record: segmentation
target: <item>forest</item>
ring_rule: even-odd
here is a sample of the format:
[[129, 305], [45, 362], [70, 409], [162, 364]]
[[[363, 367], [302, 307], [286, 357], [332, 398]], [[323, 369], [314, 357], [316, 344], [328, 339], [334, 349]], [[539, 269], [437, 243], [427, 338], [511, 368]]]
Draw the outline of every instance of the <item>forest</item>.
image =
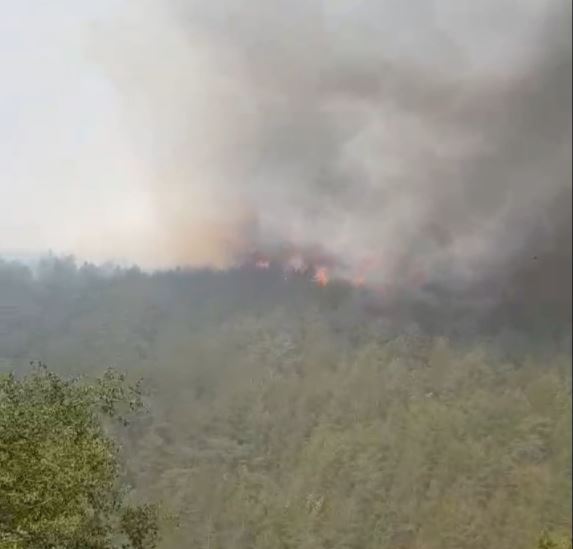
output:
[[572, 536], [572, 94], [571, 1], [457, 0], [62, 0], [50, 2], [4, 0], [0, 28], [0, 535], [0, 549], [573, 549]]
[[[173, 270], [150, 273], [133, 268], [80, 264], [72, 258], [49, 257], [32, 266], [12, 261], [0, 262], [0, 381], [0, 410], [7, 416], [17, 380], [31, 379], [37, 360], [48, 366], [50, 391], [68, 391], [73, 403], [78, 393], [57, 377], [118, 380], [109, 376], [110, 367], [140, 389], [142, 407], [133, 407], [131, 420], [119, 428], [104, 424], [117, 450], [119, 463], [114, 471], [130, 501], [157, 506], [159, 535], [149, 547], [209, 549], [523, 549], [571, 547], [572, 456], [570, 320], [534, 304], [501, 303], [478, 316], [469, 304], [454, 300], [375, 299], [365, 290], [335, 281], [321, 288], [309, 273], [285, 273], [246, 265], [229, 271]], [[0, 421], [0, 459], [6, 465], [15, 437], [8, 421]], [[1, 536], [9, 513], [0, 508], [0, 548], [52, 547]], [[102, 435], [76, 405], [74, 419]], [[30, 402], [43, 402], [37, 380], [28, 390]], [[6, 477], [0, 469], [0, 503], [7, 504]], [[110, 483], [110, 467], [99, 462], [98, 479]], [[109, 405], [122, 395], [115, 388]], [[61, 547], [92, 547], [85, 542]]]

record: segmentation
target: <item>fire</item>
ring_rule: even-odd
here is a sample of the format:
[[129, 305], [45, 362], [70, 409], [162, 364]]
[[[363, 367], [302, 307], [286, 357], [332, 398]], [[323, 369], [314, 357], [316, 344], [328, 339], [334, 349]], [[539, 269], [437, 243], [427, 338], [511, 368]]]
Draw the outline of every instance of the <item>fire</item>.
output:
[[320, 286], [324, 287], [325, 286], [329, 283], [329, 277], [328, 270], [324, 267], [319, 267], [316, 271], [314, 277], [315, 282]]
[[[367, 289], [377, 296], [387, 296], [390, 289], [387, 285], [390, 281], [395, 281], [401, 290], [415, 290], [427, 284], [427, 274], [421, 264], [404, 264], [403, 273], [398, 273], [393, 261], [383, 260], [378, 256], [372, 255], [365, 257], [353, 264], [337, 262], [334, 258], [315, 250], [298, 250], [294, 248], [285, 250], [267, 252], [253, 251], [250, 257], [249, 264], [256, 269], [282, 271], [285, 280], [299, 276], [306, 278], [311, 277], [312, 282], [321, 287], [331, 284], [334, 279], [358, 289]], [[401, 274], [397, 281], [394, 274]]]

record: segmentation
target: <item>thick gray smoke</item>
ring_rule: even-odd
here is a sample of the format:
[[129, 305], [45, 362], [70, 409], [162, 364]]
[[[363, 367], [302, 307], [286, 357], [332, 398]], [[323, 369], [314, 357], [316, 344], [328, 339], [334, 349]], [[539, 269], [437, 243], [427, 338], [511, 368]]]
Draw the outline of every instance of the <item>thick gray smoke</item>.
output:
[[337, 261], [337, 274], [383, 284], [402, 283], [421, 275], [426, 283], [438, 282], [463, 287], [495, 281], [536, 280], [532, 287], [553, 286], [571, 270], [571, 42], [570, 3], [560, 1], [487, 1], [311, 0], [139, 0], [128, 5], [123, 18], [94, 34], [93, 55], [119, 88], [141, 157], [149, 159], [149, 184], [157, 217], [157, 232], [147, 241], [146, 260], [151, 264], [230, 265], [254, 249], [270, 255], [279, 248], [318, 249]]

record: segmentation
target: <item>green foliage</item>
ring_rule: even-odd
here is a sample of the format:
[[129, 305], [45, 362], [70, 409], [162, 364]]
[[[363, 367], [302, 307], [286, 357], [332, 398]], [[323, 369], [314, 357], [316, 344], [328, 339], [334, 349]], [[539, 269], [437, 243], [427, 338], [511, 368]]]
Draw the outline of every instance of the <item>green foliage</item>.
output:
[[573, 542], [571, 537], [561, 536], [556, 538], [546, 533], [540, 538], [536, 549], [571, 549], [573, 546]]
[[[235, 365], [246, 378], [231, 377], [207, 399], [174, 402], [132, 447], [141, 480], [151, 496], [170, 494], [170, 501], [181, 510], [181, 531], [166, 547], [181, 547], [187, 542], [194, 547], [284, 548], [315, 547], [371, 549], [403, 547], [441, 549], [531, 548], [547, 523], [570, 529], [571, 480], [567, 472], [571, 458], [571, 402], [567, 387], [568, 363], [557, 358], [550, 364], [511, 365], [493, 362], [483, 350], [458, 350], [441, 341], [418, 341], [404, 348], [401, 340], [363, 347], [332, 366], [302, 351], [297, 366], [285, 372], [248, 363], [248, 358], [237, 355]], [[251, 343], [256, 347], [261, 340], [261, 333]], [[150, 460], [159, 465], [149, 470]]]
[[144, 549], [155, 546], [157, 542], [159, 533], [158, 526], [159, 518], [156, 506], [148, 504], [136, 507], [127, 507], [122, 511], [120, 522], [122, 531], [126, 534], [131, 544], [124, 544], [123, 548], [133, 547], [133, 549]]
[[[362, 308], [363, 294], [324, 291], [300, 277], [284, 278], [271, 272], [171, 272], [147, 274], [136, 271], [109, 271], [57, 261], [33, 273], [14, 266], [0, 270], [0, 369], [24, 369], [31, 358], [41, 356], [67, 374], [101, 373], [101, 383], [63, 382], [81, 402], [90, 402], [85, 422], [96, 438], [80, 437], [84, 450], [100, 448], [94, 468], [60, 467], [60, 458], [39, 462], [24, 453], [31, 467], [12, 464], [13, 474], [33, 478], [46, 468], [68, 487], [86, 487], [88, 476], [111, 489], [97, 491], [109, 512], [96, 515], [119, 536], [104, 538], [101, 547], [126, 543], [120, 534], [130, 533], [132, 546], [156, 537], [156, 512], [152, 508], [131, 506], [133, 501], [162, 501], [177, 518], [178, 527], [161, 528], [162, 549], [514, 549], [567, 547], [571, 526], [571, 339], [542, 341], [534, 334], [494, 328], [453, 337], [447, 326], [476, 325], [478, 320], [441, 308], [371, 315]], [[121, 379], [97, 369], [109, 363], [147, 381], [149, 415], [133, 418], [125, 428], [116, 429], [106, 414], [125, 419], [138, 404], [138, 390], [130, 392]], [[66, 532], [75, 519], [85, 537], [76, 547], [89, 547], [84, 510], [92, 504], [77, 502], [52, 514], [65, 520], [45, 523]], [[44, 437], [54, 456], [64, 443], [78, 452], [72, 434], [52, 417], [58, 437]], [[34, 402], [45, 402], [28, 387], [20, 400], [39, 426], [46, 420]], [[39, 501], [37, 491], [11, 483], [24, 509], [31, 516], [29, 501]], [[1, 419], [13, 435], [35, 433], [25, 420], [17, 427]], [[110, 442], [111, 432], [122, 441], [122, 470], [116, 446]], [[425, 319], [425, 328], [399, 320], [401, 316]], [[129, 479], [131, 500], [122, 499], [120, 486]], [[7, 493], [0, 489], [1, 514]], [[546, 529], [553, 537], [538, 539]], [[553, 329], [541, 316], [538, 323]]]
[[155, 517], [151, 507], [133, 508], [125, 507], [123, 490], [120, 482], [121, 472], [117, 446], [107, 434], [103, 418], [117, 419], [126, 423], [125, 411], [135, 411], [141, 407], [141, 396], [138, 387], [127, 387], [122, 376], [110, 370], [94, 383], [83, 383], [78, 379], [64, 379], [40, 364], [30, 375], [21, 378], [11, 374], [0, 377], [0, 548], [104, 548], [119, 547], [115, 540], [126, 536], [131, 542], [120, 546], [138, 549], [154, 546], [156, 537]]

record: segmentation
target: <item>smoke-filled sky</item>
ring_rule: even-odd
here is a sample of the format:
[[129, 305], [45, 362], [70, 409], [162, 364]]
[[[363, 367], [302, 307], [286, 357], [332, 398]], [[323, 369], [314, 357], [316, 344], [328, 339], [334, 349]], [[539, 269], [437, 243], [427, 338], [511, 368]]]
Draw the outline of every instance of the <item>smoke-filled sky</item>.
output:
[[532, 256], [571, 258], [571, 34], [570, 3], [559, 0], [485, 0], [478, 2], [451, 0], [219, 0], [125, 0], [98, 2], [63, 0], [39, 7], [37, 2], [0, 0], [0, 66], [3, 84], [0, 88], [0, 251], [69, 251], [89, 259], [125, 259], [153, 267], [177, 264], [227, 266], [255, 249], [271, 255], [281, 248], [318, 249], [334, 259], [341, 275], [370, 277], [381, 283], [419, 272], [431, 280], [465, 281], [505, 273]]

